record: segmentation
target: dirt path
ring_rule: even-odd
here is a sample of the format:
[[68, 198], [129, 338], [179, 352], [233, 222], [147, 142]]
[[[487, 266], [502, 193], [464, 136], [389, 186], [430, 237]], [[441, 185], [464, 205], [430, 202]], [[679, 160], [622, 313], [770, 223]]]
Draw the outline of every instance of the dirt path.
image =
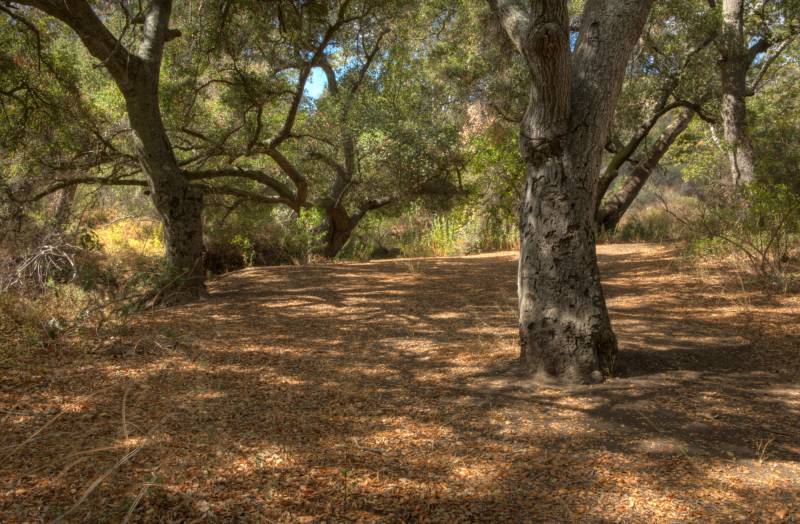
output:
[[706, 280], [680, 270], [668, 248], [603, 245], [599, 254], [609, 303], [628, 375], [597, 386], [565, 389], [541, 389], [507, 373], [517, 353], [515, 334], [515, 263], [512, 254], [471, 257], [305, 267], [253, 268], [216, 280], [209, 301], [147, 315], [106, 354], [87, 354], [76, 350], [21, 356], [18, 367], [0, 370], [0, 522], [45, 522], [66, 513], [71, 522], [179, 522], [307, 522], [374, 521], [397, 522], [672, 522], [797, 522], [800, 518], [800, 304], [797, 297], [770, 297], [742, 291], [724, 279]]

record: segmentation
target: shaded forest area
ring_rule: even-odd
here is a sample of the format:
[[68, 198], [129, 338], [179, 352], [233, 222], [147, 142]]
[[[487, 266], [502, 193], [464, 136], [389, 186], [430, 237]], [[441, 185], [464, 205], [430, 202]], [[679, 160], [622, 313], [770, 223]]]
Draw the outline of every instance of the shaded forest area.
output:
[[394, 0], [148, 1], [0, 0], [0, 517], [7, 522], [568, 522], [796, 522], [800, 517], [800, 5], [797, 0]]

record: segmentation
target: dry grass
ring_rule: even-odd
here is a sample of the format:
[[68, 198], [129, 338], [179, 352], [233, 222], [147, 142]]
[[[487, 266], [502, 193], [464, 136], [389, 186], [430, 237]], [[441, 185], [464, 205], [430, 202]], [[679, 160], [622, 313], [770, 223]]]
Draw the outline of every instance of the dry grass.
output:
[[542, 390], [507, 372], [515, 357], [515, 262], [511, 254], [443, 259], [247, 269], [215, 281], [209, 301], [142, 316], [130, 340], [154, 340], [147, 351], [110, 351], [101, 356], [73, 350], [32, 353], [4, 366], [0, 390], [0, 520], [6, 522], [52, 521], [70, 510], [64, 522], [303, 522], [380, 521], [387, 522], [540, 521], [621, 522], [714, 521], [773, 522], [797, 520], [800, 509], [800, 325], [798, 296], [766, 296], [678, 269], [668, 248], [629, 245], [600, 247], [600, 255], [609, 302], [628, 374], [598, 386]]

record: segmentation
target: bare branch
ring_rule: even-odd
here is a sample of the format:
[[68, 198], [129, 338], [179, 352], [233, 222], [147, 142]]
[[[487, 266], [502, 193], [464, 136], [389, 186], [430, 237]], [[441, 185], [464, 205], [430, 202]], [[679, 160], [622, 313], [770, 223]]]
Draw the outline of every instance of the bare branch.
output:
[[148, 187], [147, 181], [143, 180], [116, 178], [94, 177], [78, 177], [59, 181], [48, 188], [28, 198], [18, 199], [9, 192], [9, 198], [16, 203], [31, 203], [39, 200], [53, 193], [72, 186], [85, 184], [90, 185], [121, 186], [129, 186]]
[[302, 205], [306, 201], [308, 194], [308, 185], [306, 179], [294, 165], [294, 164], [285, 157], [281, 152], [276, 149], [270, 149], [267, 153], [291, 179], [297, 189], [296, 198], [296, 205]]

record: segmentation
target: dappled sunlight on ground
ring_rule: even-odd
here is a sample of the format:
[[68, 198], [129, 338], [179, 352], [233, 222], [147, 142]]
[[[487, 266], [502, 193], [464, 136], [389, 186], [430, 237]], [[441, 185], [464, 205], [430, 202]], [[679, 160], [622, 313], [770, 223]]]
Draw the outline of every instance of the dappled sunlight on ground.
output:
[[208, 301], [142, 315], [128, 338], [150, 349], [97, 355], [74, 350], [35, 355], [4, 372], [0, 394], [0, 520], [5, 522], [51, 520], [67, 512], [66, 522], [121, 521], [131, 509], [130, 522], [403, 521], [574, 521], [645, 522], [674, 520], [725, 521], [781, 521], [800, 512], [800, 304], [797, 297], [764, 295], [684, 271], [668, 247], [600, 246], [600, 258], [612, 319], [620, 340], [623, 375], [599, 385], [566, 389], [539, 387], [515, 373], [516, 343], [515, 255], [509, 253], [445, 259], [423, 259], [297, 267], [252, 268], [213, 281]]

